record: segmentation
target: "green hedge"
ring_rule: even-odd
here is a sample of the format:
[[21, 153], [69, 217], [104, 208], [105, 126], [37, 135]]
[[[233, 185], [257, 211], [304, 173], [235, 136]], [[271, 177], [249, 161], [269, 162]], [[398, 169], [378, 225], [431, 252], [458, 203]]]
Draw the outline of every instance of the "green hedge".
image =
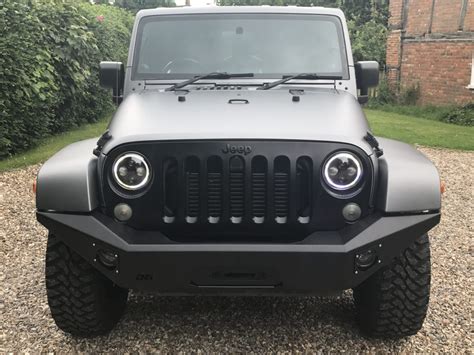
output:
[[32, 147], [43, 137], [63, 131], [87, 122], [95, 122], [111, 108], [110, 94], [98, 87], [98, 65], [101, 60], [117, 60], [126, 61], [128, 45], [134, 17], [127, 11], [110, 6], [92, 5], [86, 2], [53, 0], [34, 0], [26, 1], [0, 0], [0, 159]]

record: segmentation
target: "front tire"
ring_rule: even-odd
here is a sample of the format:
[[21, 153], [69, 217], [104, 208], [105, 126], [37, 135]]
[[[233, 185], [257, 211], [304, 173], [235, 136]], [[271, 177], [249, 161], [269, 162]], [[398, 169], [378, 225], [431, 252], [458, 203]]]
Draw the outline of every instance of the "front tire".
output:
[[402, 252], [391, 264], [378, 271], [354, 290], [354, 297], [358, 322], [363, 332], [369, 336], [383, 338], [399, 338], [416, 334], [422, 327], [428, 308], [430, 289], [430, 251], [428, 235], [424, 234], [415, 240], [413, 244]]
[[127, 302], [128, 290], [117, 287], [94, 268], [85, 260], [59, 240], [56, 236], [49, 234], [46, 255], [46, 285], [48, 301], [52, 316], [55, 322], [60, 329], [75, 336], [88, 337], [104, 334], [110, 331], [118, 322], [123, 314]]

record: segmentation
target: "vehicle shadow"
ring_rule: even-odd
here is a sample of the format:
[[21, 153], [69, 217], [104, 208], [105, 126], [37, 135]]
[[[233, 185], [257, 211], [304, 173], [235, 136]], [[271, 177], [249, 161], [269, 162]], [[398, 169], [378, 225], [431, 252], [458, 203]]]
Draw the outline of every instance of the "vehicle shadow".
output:
[[[133, 350], [195, 351], [200, 350], [213, 352], [252, 351], [258, 352], [269, 351], [286, 351], [327, 349], [350, 350], [368, 350], [381, 341], [364, 339], [357, 328], [351, 294], [347, 292], [340, 297], [334, 298], [304, 297], [231, 297], [209, 296], [167, 297], [153, 294], [131, 293], [128, 308], [121, 322], [108, 336], [84, 340], [77, 339], [73, 340], [77, 349], [82, 351], [112, 348]], [[394, 350], [398, 348], [401, 342], [392, 342], [390, 347]], [[355, 349], [354, 343], [358, 345]]]

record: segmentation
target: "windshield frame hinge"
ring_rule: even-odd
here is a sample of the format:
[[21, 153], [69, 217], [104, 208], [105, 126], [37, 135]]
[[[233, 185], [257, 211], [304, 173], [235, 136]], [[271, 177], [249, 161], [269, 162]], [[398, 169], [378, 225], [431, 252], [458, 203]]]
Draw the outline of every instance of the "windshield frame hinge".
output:
[[96, 147], [93, 151], [93, 154], [98, 157], [99, 157], [100, 153], [101, 153], [104, 146], [112, 137], [112, 136], [109, 131], [109, 129], [107, 129], [102, 135], [97, 142], [97, 146]]
[[375, 153], [377, 157], [377, 158], [382, 156], [383, 154], [384, 153], [382, 147], [381, 149], [378, 141], [374, 135], [373, 135], [369, 130], [365, 136], [364, 135], [364, 140], [371, 146]]

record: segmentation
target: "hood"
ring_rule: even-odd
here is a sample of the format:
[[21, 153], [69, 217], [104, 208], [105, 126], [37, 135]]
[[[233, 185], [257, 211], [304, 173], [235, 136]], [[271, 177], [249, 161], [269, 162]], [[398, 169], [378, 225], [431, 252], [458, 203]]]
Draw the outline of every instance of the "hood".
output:
[[370, 155], [372, 151], [371, 147], [363, 138], [369, 129], [365, 116], [356, 99], [350, 94], [332, 89], [306, 89], [299, 97], [299, 101], [293, 101], [293, 97], [288, 88], [266, 90], [200, 90], [192, 89], [188, 91], [168, 92], [156, 89], [129, 95], [119, 107], [109, 127], [112, 138], [103, 148], [104, 155], [116, 146], [126, 143], [140, 141], [178, 140], [240, 140], [291, 140], [341, 142], [358, 146]]

